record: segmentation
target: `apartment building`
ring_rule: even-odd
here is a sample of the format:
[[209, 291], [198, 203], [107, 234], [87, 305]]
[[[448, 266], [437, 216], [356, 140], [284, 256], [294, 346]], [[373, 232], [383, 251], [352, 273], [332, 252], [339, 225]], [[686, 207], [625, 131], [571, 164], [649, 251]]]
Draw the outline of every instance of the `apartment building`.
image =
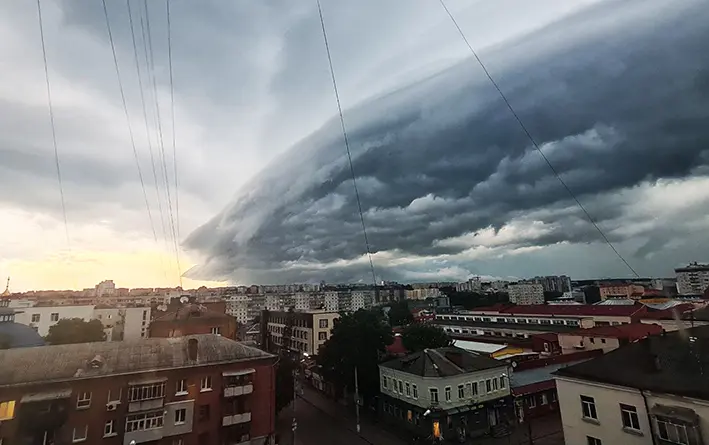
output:
[[571, 332], [561, 333], [557, 334], [560, 348], [564, 354], [578, 351], [599, 349], [606, 352], [616, 349], [620, 347], [647, 337], [651, 335], [658, 335], [663, 332], [663, 328], [657, 324], [634, 323], [614, 326], [600, 326], [587, 329], [581, 329]]
[[397, 425], [419, 435], [454, 440], [486, 434], [497, 425], [507, 425], [514, 420], [514, 410], [510, 394], [508, 364], [483, 355], [472, 353], [453, 346], [441, 348], [424, 350], [380, 364], [380, 411], [385, 422]]
[[92, 318], [101, 321], [107, 341], [112, 341], [131, 340], [148, 337], [148, 327], [151, 317], [151, 307], [137, 307], [123, 308], [96, 306], [93, 312]]
[[36, 330], [41, 336], [45, 337], [49, 332], [50, 327], [55, 325], [62, 319], [80, 318], [85, 321], [89, 321], [93, 319], [94, 311], [94, 305], [75, 305], [73, 306], [36, 306], [17, 310], [15, 317], [15, 322], [26, 325]]
[[645, 293], [645, 288], [641, 285], [629, 283], [623, 283], [619, 284], [603, 284], [599, 286], [599, 291], [602, 302], [609, 298], [618, 298], [641, 299]]
[[248, 295], [242, 294], [236, 294], [234, 295], [230, 295], [225, 298], [226, 302], [226, 313], [236, 319], [238, 323], [245, 324], [254, 318], [249, 316], [249, 305], [250, 299]]
[[25, 348], [0, 351], [0, 439], [9, 444], [53, 444], [80, 443], [91, 445], [169, 444], [200, 445], [263, 445], [273, 437], [275, 428], [275, 356], [223, 337], [212, 335], [196, 335], [177, 338], [161, 338], [119, 342], [105, 342]]
[[707, 358], [709, 358], [709, 325], [682, 332], [674, 332], [648, 338], [625, 346], [586, 362], [558, 370], [555, 375], [565, 440], [567, 445], [604, 445], [613, 444], [646, 445], [676, 444], [695, 445], [705, 444], [709, 433], [709, 381], [706, 377]]
[[[339, 318], [339, 312], [319, 311], [288, 312], [284, 311], [263, 311], [261, 317], [261, 346], [266, 349], [281, 348], [311, 355], [317, 355], [321, 347], [330, 337], [335, 320]], [[284, 339], [284, 334], [288, 329], [289, 324], [291, 332], [290, 338]]]
[[324, 293], [324, 298], [325, 310], [329, 312], [339, 312], [339, 300], [340, 300], [338, 291], [329, 291]]
[[185, 335], [204, 334], [214, 334], [223, 336], [230, 339], [237, 339], [237, 324], [235, 319], [231, 316], [221, 312], [212, 311], [201, 305], [192, 304], [188, 304], [173, 312], [169, 312], [157, 318], [150, 323], [149, 328], [149, 337], [180, 337]]
[[535, 305], [544, 304], [544, 289], [542, 284], [532, 283], [520, 283], [516, 284], [512, 284], [508, 286], [509, 302], [519, 305]]
[[677, 281], [677, 290], [680, 295], [703, 295], [709, 288], [709, 264], [702, 264], [695, 262], [688, 264], [687, 266], [675, 269]]

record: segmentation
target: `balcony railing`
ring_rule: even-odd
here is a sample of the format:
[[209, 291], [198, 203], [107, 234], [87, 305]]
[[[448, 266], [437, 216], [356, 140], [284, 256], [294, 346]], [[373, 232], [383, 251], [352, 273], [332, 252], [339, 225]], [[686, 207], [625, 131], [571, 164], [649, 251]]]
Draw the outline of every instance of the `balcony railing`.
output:
[[251, 384], [240, 386], [229, 386], [224, 388], [224, 397], [232, 397], [249, 394], [253, 393], [253, 385]]
[[233, 425], [242, 423], [251, 422], [251, 412], [246, 412], [244, 413], [231, 415], [227, 415], [223, 417], [223, 421], [222, 425], [225, 426]]

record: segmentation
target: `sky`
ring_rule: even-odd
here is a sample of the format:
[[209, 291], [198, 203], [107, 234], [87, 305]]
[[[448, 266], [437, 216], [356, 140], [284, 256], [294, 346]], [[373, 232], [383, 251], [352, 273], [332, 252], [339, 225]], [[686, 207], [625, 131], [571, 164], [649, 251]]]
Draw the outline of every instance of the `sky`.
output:
[[[12, 290], [89, 287], [106, 278], [123, 287], [177, 286], [194, 287], [203, 284], [368, 281], [372, 279], [315, 2], [261, 1], [170, 1], [172, 84], [168, 60], [166, 2], [130, 0], [133, 35], [126, 1], [106, 2], [130, 125], [126, 121], [102, 4], [92, 0], [41, 0], [44, 32], [67, 225], [64, 220], [55, 163], [36, 5], [32, 2], [0, 2], [0, 59], [13, 61], [0, 75], [0, 275], [12, 277]], [[438, 1], [321, 1], [377, 280], [417, 281], [566, 274], [576, 278], [632, 276], [630, 269], [615, 255], [530, 142], [484, 74]], [[709, 13], [699, 0], [496, 1], [447, 0], [451, 12], [547, 158], [616, 249], [641, 276], [671, 276], [675, 265], [709, 259], [709, 126], [709, 63], [704, 55]], [[174, 153], [173, 138], [171, 91], [174, 98]]]

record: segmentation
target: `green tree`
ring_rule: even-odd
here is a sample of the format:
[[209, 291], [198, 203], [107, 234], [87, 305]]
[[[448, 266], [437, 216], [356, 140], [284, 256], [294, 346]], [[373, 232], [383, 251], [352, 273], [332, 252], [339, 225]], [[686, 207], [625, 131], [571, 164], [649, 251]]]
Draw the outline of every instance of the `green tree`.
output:
[[351, 314], [344, 314], [335, 322], [330, 339], [325, 343], [317, 358], [318, 362], [323, 368], [324, 377], [340, 392], [345, 388], [354, 389], [354, 371], [357, 367], [360, 396], [367, 402], [379, 393], [379, 378], [378, 363], [385, 354], [387, 345], [391, 344], [393, 340], [391, 328], [387, 323], [380, 311], [363, 309]]
[[406, 301], [401, 301], [392, 304], [388, 313], [389, 322], [391, 326], [406, 326], [414, 321], [413, 315], [410, 310]]
[[74, 318], [70, 319], [62, 319], [56, 324], [50, 327], [48, 335], [45, 338], [46, 342], [53, 345], [96, 342], [105, 340], [105, 335], [102, 323], [98, 320], [92, 320], [87, 322], [79, 318]]
[[448, 346], [452, 344], [451, 338], [440, 328], [436, 326], [428, 324], [417, 323], [407, 326], [402, 333], [402, 341], [405, 348], [411, 352], [416, 352], [425, 349], [430, 349]]
[[285, 355], [282, 355], [279, 360], [276, 371], [275, 383], [276, 389], [276, 413], [278, 413], [284, 408], [290, 404], [293, 399], [293, 394], [294, 390], [293, 373], [297, 365], [295, 361]]

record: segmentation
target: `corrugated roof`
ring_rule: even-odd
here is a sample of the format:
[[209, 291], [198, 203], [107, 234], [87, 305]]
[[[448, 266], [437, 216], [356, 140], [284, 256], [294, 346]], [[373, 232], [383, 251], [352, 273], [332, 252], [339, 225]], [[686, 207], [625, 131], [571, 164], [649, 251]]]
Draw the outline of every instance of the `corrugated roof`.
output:
[[[65, 345], [43, 346], [0, 351], [0, 386], [49, 381], [65, 381], [122, 374], [126, 374], [192, 366], [201, 366], [250, 359], [270, 358], [274, 356], [257, 349], [217, 335], [203, 334], [172, 338], [154, 338], [115, 342], [100, 342]], [[198, 358], [195, 362], [189, 359], [187, 349], [189, 339], [196, 339], [198, 347]], [[99, 356], [100, 366], [93, 368], [88, 363]]]

